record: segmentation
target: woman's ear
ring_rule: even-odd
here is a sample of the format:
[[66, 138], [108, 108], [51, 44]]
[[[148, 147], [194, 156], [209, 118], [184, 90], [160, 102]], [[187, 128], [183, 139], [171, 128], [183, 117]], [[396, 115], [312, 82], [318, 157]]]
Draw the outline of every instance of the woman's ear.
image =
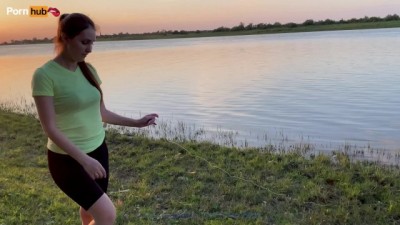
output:
[[65, 34], [62, 34], [61, 36], [61, 40], [64, 44], [66, 40], [66, 38]]
[[61, 38], [62, 43], [66, 43], [69, 39], [64, 33], [63, 35], [62, 33]]

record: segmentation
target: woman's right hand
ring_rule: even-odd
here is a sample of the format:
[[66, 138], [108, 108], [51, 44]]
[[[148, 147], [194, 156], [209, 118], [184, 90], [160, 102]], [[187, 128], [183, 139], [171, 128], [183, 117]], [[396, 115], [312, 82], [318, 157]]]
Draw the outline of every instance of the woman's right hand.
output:
[[83, 165], [82, 165], [85, 170], [88, 174], [93, 180], [97, 179], [106, 178], [107, 176], [106, 172], [102, 165], [95, 159], [89, 156], [87, 156], [84, 161]]

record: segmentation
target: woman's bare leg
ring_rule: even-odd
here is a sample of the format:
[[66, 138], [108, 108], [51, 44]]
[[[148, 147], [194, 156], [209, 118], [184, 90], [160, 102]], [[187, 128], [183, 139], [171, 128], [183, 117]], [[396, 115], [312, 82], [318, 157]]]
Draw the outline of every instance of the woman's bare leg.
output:
[[82, 225], [90, 225], [90, 224], [94, 219], [91, 214], [81, 207], [80, 208], [80, 214], [82, 222]]
[[116, 211], [115, 207], [110, 199], [107, 195], [108, 194], [103, 194], [90, 208], [87, 212], [93, 217], [96, 225], [110, 225], [114, 224], [116, 217]]

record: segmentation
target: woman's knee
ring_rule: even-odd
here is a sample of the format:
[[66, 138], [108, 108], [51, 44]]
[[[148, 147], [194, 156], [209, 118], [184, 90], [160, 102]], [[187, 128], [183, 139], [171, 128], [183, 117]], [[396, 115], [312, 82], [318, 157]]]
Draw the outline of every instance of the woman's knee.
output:
[[113, 224], [116, 219], [116, 211], [115, 207], [112, 202], [106, 194], [103, 194], [92, 206], [88, 211], [94, 218], [96, 224]]

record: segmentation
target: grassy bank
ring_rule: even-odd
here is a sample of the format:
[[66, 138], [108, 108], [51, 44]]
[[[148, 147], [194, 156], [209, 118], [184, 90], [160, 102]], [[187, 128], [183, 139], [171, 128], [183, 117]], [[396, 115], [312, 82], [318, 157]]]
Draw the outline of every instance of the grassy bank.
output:
[[[393, 21], [360, 22], [337, 23], [331, 24], [316, 24], [310, 25], [296, 24], [278, 25], [280, 26], [273, 25], [266, 28], [257, 28], [237, 30], [224, 30], [218, 31], [214, 30], [180, 31], [163, 31], [148, 33], [141, 33], [135, 34], [123, 33], [108, 35], [101, 35], [97, 37], [96, 41], [111, 41], [134, 40], [168, 39], [179, 38], [192, 38], [207, 37], [230, 36], [246, 35], [269, 34], [283, 33], [306, 32], [325, 31], [348, 30], [369, 29], [392, 28], [400, 27], [400, 20], [395, 20]], [[10, 43], [2, 43], [0, 45], [11, 44], [25, 44], [48, 43], [52, 43], [51, 38], [46, 38], [42, 39], [22, 40], [17, 41], [15, 40]]]
[[[400, 224], [400, 170], [396, 167], [386, 167], [364, 162], [351, 163], [348, 156], [337, 154], [334, 161], [328, 156], [317, 156], [311, 159], [307, 159], [297, 152], [283, 154], [257, 149], [240, 150], [207, 143], [186, 142], [178, 143], [163, 139], [155, 140], [133, 135], [121, 135], [111, 130], [106, 133], [110, 152], [111, 173], [110, 182], [110, 195], [118, 210], [118, 224], [386, 224]], [[17, 224], [79, 224], [77, 206], [62, 193], [53, 183], [48, 173], [45, 149], [46, 139], [37, 120], [33, 117], [0, 110], [0, 224], [8, 225]]]
[[136, 40], [162, 39], [179, 38], [213, 37], [224, 36], [252, 35], [261, 34], [291, 33], [300, 32], [330, 31], [341, 30], [349, 30], [370, 29], [391, 28], [395, 28], [400, 27], [400, 21], [383, 21], [381, 22], [350, 23], [346, 24], [336, 24], [304, 26], [288, 27], [286, 26], [274, 27], [266, 29], [257, 29], [234, 31], [221, 31], [217, 32], [213, 31], [190, 31], [182, 33], [176, 32], [153, 33], [137, 34], [124, 34], [113, 36], [106, 35], [97, 37], [97, 41]]

